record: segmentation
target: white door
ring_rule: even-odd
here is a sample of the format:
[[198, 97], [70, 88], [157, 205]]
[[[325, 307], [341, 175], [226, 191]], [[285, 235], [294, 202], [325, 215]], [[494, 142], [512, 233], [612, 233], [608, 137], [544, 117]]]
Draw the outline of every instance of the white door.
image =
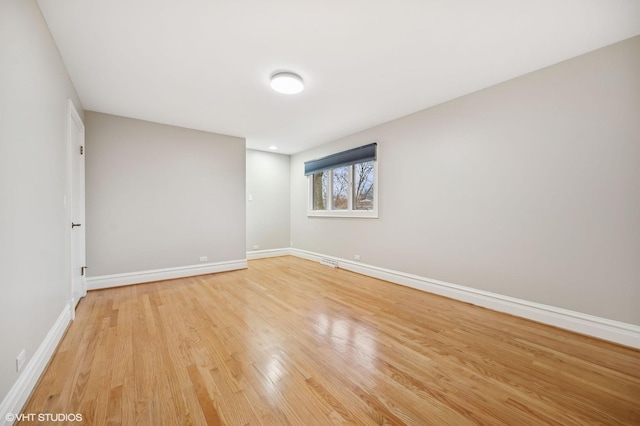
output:
[[70, 177], [70, 210], [71, 222], [69, 226], [71, 234], [71, 301], [74, 309], [80, 299], [86, 295], [86, 285], [85, 276], [86, 272], [85, 257], [85, 191], [84, 182], [85, 178], [84, 145], [84, 126], [71, 100], [69, 100], [68, 137], [71, 176]]

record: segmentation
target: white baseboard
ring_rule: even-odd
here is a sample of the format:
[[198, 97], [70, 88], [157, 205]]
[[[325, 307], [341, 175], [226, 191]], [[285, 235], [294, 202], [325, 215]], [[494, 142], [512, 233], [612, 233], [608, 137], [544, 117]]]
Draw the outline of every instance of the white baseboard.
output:
[[181, 278], [200, 275], [222, 272], [247, 268], [247, 259], [219, 262], [178, 267], [118, 274], [88, 277], [86, 281], [87, 286], [87, 290], [94, 290], [136, 284], [157, 281]]
[[333, 257], [298, 249], [289, 249], [291, 255], [319, 262], [324, 257], [338, 262], [338, 267], [358, 273], [416, 289], [440, 295], [497, 311], [528, 319], [631, 347], [640, 349], [640, 326], [612, 320], [569, 310], [463, 286], [387, 269], [339, 258]]
[[32, 357], [26, 365], [23, 371], [0, 405], [0, 426], [12, 425], [11, 415], [16, 415], [20, 413], [43, 372], [48, 364], [53, 354], [64, 334], [71, 320], [71, 315], [72, 309], [71, 305], [66, 305], [61, 313]]
[[282, 248], [280, 249], [271, 249], [251, 251], [247, 251], [247, 259], [250, 260], [265, 258], [285, 256], [290, 254], [290, 248]]

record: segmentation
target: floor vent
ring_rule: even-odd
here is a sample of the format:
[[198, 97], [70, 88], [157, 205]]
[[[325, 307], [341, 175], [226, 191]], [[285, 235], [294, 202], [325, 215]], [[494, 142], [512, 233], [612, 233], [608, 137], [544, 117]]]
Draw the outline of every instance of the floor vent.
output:
[[321, 258], [320, 263], [323, 265], [328, 266], [332, 268], [337, 268], [338, 266], [338, 262], [335, 260], [327, 258]]

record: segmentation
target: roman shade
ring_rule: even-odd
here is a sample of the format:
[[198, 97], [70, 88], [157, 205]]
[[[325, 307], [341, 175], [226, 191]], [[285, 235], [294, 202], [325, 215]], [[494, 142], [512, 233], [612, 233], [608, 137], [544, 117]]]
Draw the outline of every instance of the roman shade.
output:
[[305, 162], [305, 175], [309, 175], [317, 173], [321, 171], [368, 161], [376, 160], [376, 153], [377, 143], [373, 143], [356, 148], [341, 152], [317, 159]]

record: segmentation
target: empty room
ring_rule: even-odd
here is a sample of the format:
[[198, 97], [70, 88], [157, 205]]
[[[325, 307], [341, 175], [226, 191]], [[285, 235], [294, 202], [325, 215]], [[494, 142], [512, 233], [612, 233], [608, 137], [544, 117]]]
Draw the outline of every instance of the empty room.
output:
[[0, 0], [0, 425], [130, 425], [640, 425], [640, 0], [610, 0], [296, 1]]

